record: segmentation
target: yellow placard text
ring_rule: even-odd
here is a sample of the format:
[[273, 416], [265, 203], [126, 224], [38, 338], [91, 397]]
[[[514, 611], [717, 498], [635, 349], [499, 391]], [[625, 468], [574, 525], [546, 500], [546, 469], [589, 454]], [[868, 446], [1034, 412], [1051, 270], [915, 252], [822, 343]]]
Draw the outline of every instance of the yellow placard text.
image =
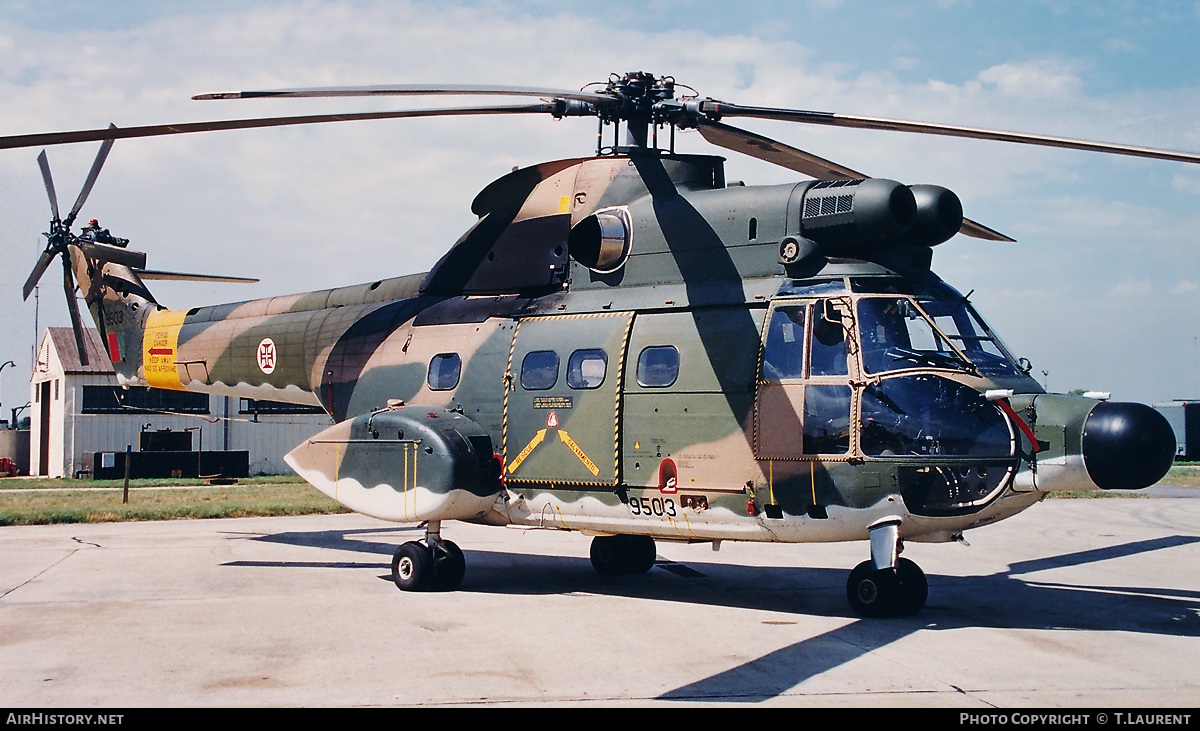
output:
[[143, 340], [143, 367], [145, 380], [152, 387], [165, 389], [184, 390], [179, 377], [177, 361], [178, 334], [186, 316], [186, 311], [159, 310], [149, 315]]

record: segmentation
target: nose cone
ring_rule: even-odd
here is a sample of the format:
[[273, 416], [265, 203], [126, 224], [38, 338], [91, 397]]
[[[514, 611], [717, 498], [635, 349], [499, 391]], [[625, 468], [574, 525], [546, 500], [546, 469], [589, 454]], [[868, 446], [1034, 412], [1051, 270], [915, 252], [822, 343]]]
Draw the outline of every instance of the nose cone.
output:
[[1092, 481], [1101, 489], [1142, 489], [1155, 483], [1163, 477], [1172, 465], [1176, 448], [1175, 435], [1166, 418], [1154, 409], [1144, 404], [1112, 402], [1101, 402], [1094, 407], [1085, 419], [1082, 436], [1082, 449], [1085, 466]]

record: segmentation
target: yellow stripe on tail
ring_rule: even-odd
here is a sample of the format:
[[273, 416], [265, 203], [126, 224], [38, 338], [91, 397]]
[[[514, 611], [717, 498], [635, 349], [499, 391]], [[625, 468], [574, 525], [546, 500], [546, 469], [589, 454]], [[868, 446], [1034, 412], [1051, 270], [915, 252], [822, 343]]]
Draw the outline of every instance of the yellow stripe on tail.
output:
[[146, 322], [145, 334], [143, 338], [143, 364], [145, 380], [151, 387], [176, 390], [185, 390], [181, 383], [177, 362], [178, 335], [186, 315], [186, 311], [159, 310], [150, 314]]

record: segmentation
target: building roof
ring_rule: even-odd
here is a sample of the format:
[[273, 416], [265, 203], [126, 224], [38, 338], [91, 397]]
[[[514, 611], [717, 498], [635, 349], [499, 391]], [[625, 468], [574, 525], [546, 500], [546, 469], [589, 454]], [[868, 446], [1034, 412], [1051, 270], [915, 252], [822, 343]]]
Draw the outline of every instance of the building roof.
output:
[[48, 327], [46, 337], [50, 339], [54, 351], [65, 374], [84, 373], [115, 373], [109, 353], [107, 353], [100, 335], [96, 329], [84, 328], [84, 340], [89, 363], [85, 366], [81, 364], [72, 328], [68, 327]]

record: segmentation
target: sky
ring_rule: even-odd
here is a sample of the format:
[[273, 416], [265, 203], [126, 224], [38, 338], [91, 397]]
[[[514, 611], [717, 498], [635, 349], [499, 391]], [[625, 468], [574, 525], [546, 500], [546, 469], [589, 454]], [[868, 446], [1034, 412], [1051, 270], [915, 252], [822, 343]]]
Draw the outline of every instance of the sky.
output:
[[[217, 119], [429, 106], [429, 100], [375, 99], [192, 101], [193, 94], [250, 89], [402, 83], [502, 84], [573, 89], [631, 70], [670, 76], [706, 96], [731, 102], [964, 125], [1200, 152], [1200, 2], [1081, 0], [912, 0], [902, 3], [840, 0], [609, 0], [599, 3], [486, 0], [289, 1], [281, 0], [115, 0], [111, 2], [0, 0], [0, 135]], [[984, 242], [959, 235], [935, 249], [934, 271], [969, 297], [1015, 354], [1030, 359], [1034, 374], [1050, 391], [1107, 390], [1115, 399], [1154, 403], [1200, 396], [1200, 165], [939, 137], [740, 120], [737, 124], [877, 177], [947, 186], [962, 198], [966, 216], [1017, 239], [1017, 243]], [[474, 220], [469, 206], [478, 190], [515, 167], [592, 153], [594, 119], [493, 118], [373, 121], [117, 141], [82, 212], [149, 255], [149, 268], [259, 277], [256, 285], [152, 282], [158, 301], [174, 309], [346, 285], [427, 270]], [[56, 266], [44, 277], [36, 298], [23, 303], [20, 289], [43, 246], [50, 215], [34, 149], [0, 150], [0, 364], [0, 419], [26, 402], [36, 332], [69, 323]], [[800, 180], [796, 173], [705, 145], [696, 133], [680, 133], [678, 150], [726, 155], [727, 178], [757, 185]], [[96, 143], [47, 148], [61, 206], [69, 209], [96, 153]]]

